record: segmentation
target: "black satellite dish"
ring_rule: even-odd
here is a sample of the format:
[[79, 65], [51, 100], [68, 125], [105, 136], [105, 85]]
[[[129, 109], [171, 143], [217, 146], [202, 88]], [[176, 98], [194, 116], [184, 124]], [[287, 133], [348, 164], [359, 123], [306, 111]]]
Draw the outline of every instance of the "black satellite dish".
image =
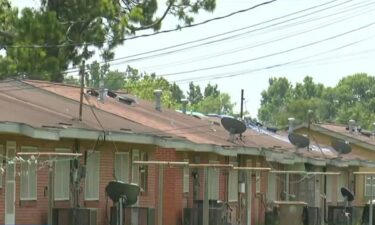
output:
[[350, 153], [352, 149], [350, 145], [341, 140], [335, 139], [333, 141], [332, 139], [331, 146], [340, 154], [346, 154]]
[[246, 131], [246, 125], [242, 122], [236, 119], [231, 118], [227, 117], [223, 117], [221, 120], [221, 123], [226, 130], [230, 133], [230, 137], [229, 141], [234, 141], [234, 135], [239, 134], [241, 134]]
[[345, 199], [349, 202], [353, 201], [354, 199], [354, 195], [349, 189], [345, 187], [341, 187], [341, 193], [344, 198]]
[[224, 128], [231, 134], [240, 134], [246, 131], [246, 125], [242, 122], [238, 120], [231, 118], [227, 117], [223, 117], [221, 120], [221, 122]]
[[294, 133], [290, 133], [288, 136], [289, 141], [295, 146], [298, 148], [304, 148], [308, 146], [309, 146], [310, 142], [308, 138], [302, 135]]
[[110, 181], [106, 187], [106, 192], [113, 202], [117, 202], [122, 198], [126, 201], [122, 202], [127, 206], [135, 204], [137, 200], [140, 190], [139, 186], [135, 185], [136, 184], [131, 184], [118, 181]]

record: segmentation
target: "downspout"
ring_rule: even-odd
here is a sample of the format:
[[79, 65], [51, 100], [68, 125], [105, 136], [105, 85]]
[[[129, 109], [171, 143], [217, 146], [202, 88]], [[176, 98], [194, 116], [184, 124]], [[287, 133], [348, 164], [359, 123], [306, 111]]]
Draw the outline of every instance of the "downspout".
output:
[[[327, 193], [327, 175], [324, 175], [324, 179], [323, 192], [324, 197], [323, 200], [323, 208], [324, 206], [323, 215], [324, 221], [326, 224], [328, 220], [327, 217], [327, 208], [326, 210], [327, 206], [327, 201], [326, 197]], [[325, 165], [323, 168], [323, 172], [327, 172], [327, 168]]]

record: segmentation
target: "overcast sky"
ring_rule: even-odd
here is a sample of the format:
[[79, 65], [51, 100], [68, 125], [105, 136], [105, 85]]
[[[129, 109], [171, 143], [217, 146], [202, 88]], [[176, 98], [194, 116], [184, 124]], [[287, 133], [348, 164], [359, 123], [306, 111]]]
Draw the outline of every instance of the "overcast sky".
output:
[[[327, 86], [334, 86], [342, 77], [358, 72], [365, 72], [371, 75], [375, 75], [375, 68], [372, 63], [375, 52], [374, 40], [375, 36], [375, 0], [279, 0], [270, 4], [227, 18], [179, 31], [126, 41], [124, 45], [117, 48], [115, 58], [122, 57], [129, 57], [124, 60], [117, 61], [111, 68], [123, 70], [129, 65], [149, 73], [154, 72], [158, 75], [164, 75], [169, 81], [176, 81], [186, 92], [189, 81], [201, 85], [202, 91], [207, 83], [218, 84], [221, 91], [229, 93], [236, 104], [235, 111], [239, 111], [240, 91], [244, 89], [246, 102], [245, 109], [249, 111], [252, 117], [257, 116], [257, 111], [260, 105], [261, 92], [268, 87], [268, 81], [270, 77], [276, 77], [285, 76], [294, 84], [302, 81], [306, 75], [312, 76], [316, 82], [320, 82]], [[264, 1], [248, 0], [217, 0], [217, 6], [214, 13], [201, 13], [195, 18], [195, 22], [199, 22], [209, 19], [222, 16], [239, 10], [248, 8]], [[174, 17], [168, 17], [162, 26], [162, 30], [173, 28], [178, 23]], [[16, 0], [12, 2], [19, 6], [28, 6], [37, 4], [39, 0]], [[140, 53], [149, 52], [158, 49], [167, 49], [149, 54], [133, 56]], [[169, 47], [193, 41], [193, 43], [174, 48]], [[270, 22], [265, 22], [278, 17], [284, 17]], [[289, 16], [285, 16], [301, 10], [306, 10]], [[207, 38], [215, 35], [218, 37], [212, 38]]]

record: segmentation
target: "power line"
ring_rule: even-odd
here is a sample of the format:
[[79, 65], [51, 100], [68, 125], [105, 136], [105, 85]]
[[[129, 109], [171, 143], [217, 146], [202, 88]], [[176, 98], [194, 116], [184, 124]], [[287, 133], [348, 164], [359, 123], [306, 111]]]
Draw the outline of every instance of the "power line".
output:
[[[145, 37], [154, 36], [160, 34], [168, 33], [176, 31], [183, 29], [194, 27], [206, 24], [215, 21], [228, 18], [235, 15], [242, 13], [244, 13], [262, 6], [267, 5], [276, 1], [278, 0], [270, 0], [250, 7], [232, 12], [226, 15], [213, 18], [198, 23], [187, 25], [181, 26], [177, 27], [177, 28], [164, 30], [157, 32], [149, 34], [146, 34], [125, 38], [120, 39], [120, 41], [131, 40]], [[103, 41], [99, 42], [79, 43], [74, 43], [55, 45], [36, 45], [38, 44], [30, 45], [3, 45], [3, 47], [10, 48], [59, 48], [73, 46], [77, 46], [86, 45], [84, 46], [103, 44], [109, 42], [107, 41]]]
[[172, 76], [190, 73], [198, 72], [215, 69], [227, 67], [235, 65], [243, 64], [249, 62], [255, 61], [287, 53], [300, 49], [316, 45], [326, 41], [332, 40], [352, 33], [368, 28], [374, 25], [375, 21], [365, 25], [345, 32], [312, 42], [305, 44], [292, 48], [285, 50], [253, 58], [230, 63], [207, 67], [200, 68], [191, 70], [188, 70], [171, 73], [164, 74], [162, 75], [163, 77]]
[[[128, 56], [120, 57], [109, 61], [113, 62], [121, 60], [124, 62], [130, 62], [142, 60], [147, 59], [158, 56], [166, 55], [187, 50], [191, 50], [194, 48], [200, 47], [213, 44], [243, 36], [244, 35], [263, 30], [288, 22], [298, 19], [336, 7], [352, 1], [353, 0], [349, 0], [342, 3], [325, 8], [316, 11], [297, 17], [292, 18], [284, 21], [279, 22], [263, 27], [225, 37], [211, 41], [207, 41], [207, 40], [222, 36], [251, 28], [270, 22], [283, 18], [289, 17], [290, 15], [294, 15], [317, 7], [311, 7], [307, 9], [298, 11], [294, 13], [289, 14], [269, 20], [241, 28], [222, 33], [207, 37], [174, 45], [170, 46], [149, 51], [143, 52]], [[206, 41], [206, 42], [178, 49], [173, 48], [179, 47], [202, 41]], [[156, 54], [145, 56], [144, 55], [160, 52], [160, 51], [164, 51], [164, 52]], [[169, 50], [170, 48], [175, 50], [166, 51], [164, 50]], [[110, 65], [115, 65], [119, 63], [114, 63]], [[324, 5], [329, 3], [325, 3], [318, 6]], [[315, 21], [310, 19], [309, 21]], [[139, 58], [132, 58], [134, 57], [138, 57]], [[276, 30], [274, 28], [272, 31]], [[140, 57], [137, 56], [144, 56]]]
[[[104, 61], [100, 63], [113, 62], [143, 55], [153, 53], [187, 45], [198, 42], [205, 41], [228, 34], [247, 29], [251, 28], [267, 23], [275, 21], [281, 19], [307, 11], [327, 5], [334, 2], [339, 0], [334, 0], [322, 4], [311, 7], [301, 10], [285, 15], [268, 20], [257, 23], [252, 25], [237, 29], [218, 34], [203, 38], [174, 45], [167, 47], [153, 50], [136, 54], [130, 56], [120, 57], [108, 61]], [[252, 30], [245, 33], [250, 33], [268, 28], [284, 23], [300, 18], [296, 17], [291, 19], [277, 23], [272, 24], [266, 27]], [[347, 0], [347, 1], [313, 12], [302, 16], [303, 17], [323, 11], [329, 9], [345, 4], [353, 0]], [[70, 68], [65, 71], [67, 73], [73, 73], [78, 71], [79, 65], [74, 67]], [[217, 40], [213, 43], [226, 40], [232, 37], [227, 37], [223, 39]], [[190, 47], [184, 48], [186, 49], [192, 48]], [[132, 61], [137, 60], [136, 58]], [[171, 51], [167, 53], [172, 53]], [[162, 54], [167, 54], [166, 52]], [[158, 55], [153, 55], [156, 56]]]
[[334, 48], [330, 50], [319, 53], [289, 61], [282, 63], [275, 64], [267, 66], [254, 69], [237, 71], [230, 74], [226, 73], [216, 74], [207, 75], [188, 79], [183, 79], [172, 81], [170, 82], [181, 83], [193, 81], [197, 81], [210, 80], [226, 78], [230, 77], [234, 77], [243, 75], [260, 71], [272, 69], [288, 65], [294, 64], [301, 61], [312, 58], [317, 56], [334, 52], [351, 46], [370, 39], [374, 37], [375, 36], [370, 36], [372, 37], [362, 39], [358, 41], [353, 42]]
[[[143, 67], [142, 68], [147, 70], [154, 69], [171, 65], [179, 65], [188, 64], [197, 61], [207, 60], [213, 58], [225, 55], [229, 55], [246, 50], [262, 46], [271, 44], [283, 40], [301, 35], [314, 31], [336, 24], [348, 20], [350, 20], [355, 17], [363, 15], [365, 13], [373, 11], [373, 8], [367, 9], [356, 13], [352, 15], [346, 15], [336, 20], [329, 23], [325, 23], [319, 24], [311, 28], [285, 35], [281, 37], [269, 39], [270, 40], [261, 41], [253, 44], [238, 48], [230, 49], [212, 54], [208, 54], [198, 57], [192, 57], [188, 59], [178, 61], [170, 62], [163, 64], [159, 64], [155, 66]], [[133, 61], [134, 60], [130, 59], [126, 62], [131, 62]], [[117, 65], [117, 63], [113, 63], [115, 64], [110, 65]], [[136, 58], [134, 61], [138, 60]], [[140, 59], [141, 60], [144, 58]]]

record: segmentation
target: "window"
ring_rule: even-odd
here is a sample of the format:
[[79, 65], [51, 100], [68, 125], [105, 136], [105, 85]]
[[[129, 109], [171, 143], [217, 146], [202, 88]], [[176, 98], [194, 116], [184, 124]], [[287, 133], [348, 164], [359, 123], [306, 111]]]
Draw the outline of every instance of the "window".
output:
[[335, 177], [336, 176], [326, 175], [326, 200], [327, 202], [331, 202], [333, 201], [332, 199], [334, 187], [333, 186], [333, 180]]
[[[54, 175], [54, 199], [57, 200], [69, 200], [70, 192], [70, 162], [68, 158], [64, 157], [59, 157], [57, 161], [55, 162]], [[56, 149], [56, 152], [67, 153], [71, 151], [68, 149]]]
[[[183, 193], [188, 193], [189, 191], [189, 180], [190, 176], [189, 171], [189, 167], [187, 166], [186, 165], [183, 169]], [[189, 160], [188, 159], [184, 159], [184, 162], [189, 162]]]
[[[148, 167], [144, 165], [140, 165], [132, 164], [132, 183], [138, 184], [142, 192], [143, 192], [147, 191], [148, 179]], [[137, 161], [148, 161], [148, 156], [147, 152], [136, 150], [138, 149], [133, 149], [132, 152], [132, 162]]]
[[100, 152], [98, 151], [88, 151], [87, 157], [86, 160], [86, 168], [85, 189], [85, 200], [99, 200], [99, 189], [100, 169]]
[[[20, 185], [20, 200], [36, 200], [37, 198], [37, 167], [35, 158], [27, 156], [22, 157], [25, 161], [21, 163]], [[24, 146], [22, 147], [21, 148], [21, 152], [36, 152], [38, 148], [32, 147], [28, 147]]]
[[375, 176], [370, 176], [365, 176], [365, 197], [370, 197], [371, 195], [371, 177], [372, 177], [372, 193], [374, 197], [375, 195]]
[[276, 192], [276, 174], [274, 173], [268, 173], [268, 177], [267, 190], [267, 200], [268, 202], [272, 202], [276, 200], [277, 200], [276, 195], [277, 195]]
[[124, 182], [129, 182], [129, 172], [130, 168], [129, 161], [130, 160], [128, 152], [116, 152], [115, 155], [115, 176], [117, 180]]
[[[238, 170], [231, 169], [230, 171], [229, 169], [228, 186], [228, 201], [237, 201], [238, 199]], [[239, 164], [236, 162], [230, 162], [233, 166], [237, 166]]]
[[[214, 168], [210, 167], [209, 169], [208, 167], [208, 181], [209, 197], [208, 195], [209, 200], [218, 200], [219, 198], [219, 173], [220, 169], [218, 168]], [[220, 162], [214, 161], [210, 161], [210, 163], [217, 164]]]

